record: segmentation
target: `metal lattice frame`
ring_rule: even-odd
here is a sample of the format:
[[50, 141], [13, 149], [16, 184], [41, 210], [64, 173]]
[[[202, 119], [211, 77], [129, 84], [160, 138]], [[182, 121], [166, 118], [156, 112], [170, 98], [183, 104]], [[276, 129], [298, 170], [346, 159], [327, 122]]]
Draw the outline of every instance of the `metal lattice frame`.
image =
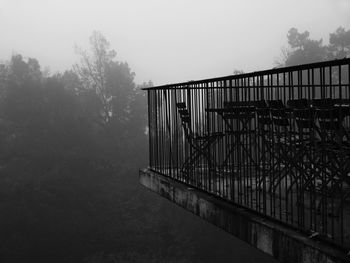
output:
[[148, 88], [150, 157], [149, 164], [152, 170], [175, 179], [276, 220], [307, 233], [312, 234], [345, 248], [350, 248], [350, 175], [350, 145], [348, 132], [350, 125], [350, 59], [331, 61], [203, 80]]

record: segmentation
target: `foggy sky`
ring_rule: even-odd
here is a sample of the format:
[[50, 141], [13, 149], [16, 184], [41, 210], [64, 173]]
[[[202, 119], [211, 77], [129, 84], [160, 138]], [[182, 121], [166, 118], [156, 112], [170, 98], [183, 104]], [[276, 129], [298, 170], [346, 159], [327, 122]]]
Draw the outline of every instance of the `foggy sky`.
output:
[[98, 30], [107, 38], [111, 45], [117, 52], [117, 60], [126, 61], [136, 74], [136, 83], [151, 80], [157, 85], [233, 74], [234, 69], [241, 69], [247, 72], [271, 68], [275, 66], [274, 61], [280, 57], [282, 46], [287, 46], [287, 32], [292, 27], [298, 28], [300, 32], [308, 30], [312, 39], [323, 39], [324, 43], [328, 43], [328, 35], [340, 26], [350, 29], [350, 0], [206, 0], [27, 0], [0, 0], [0, 60], [10, 60], [11, 54], [19, 53], [26, 57], [33, 57], [38, 59], [43, 69], [48, 66], [51, 73], [68, 69], [79, 60], [74, 50], [75, 45], [88, 49], [88, 39], [93, 30]]

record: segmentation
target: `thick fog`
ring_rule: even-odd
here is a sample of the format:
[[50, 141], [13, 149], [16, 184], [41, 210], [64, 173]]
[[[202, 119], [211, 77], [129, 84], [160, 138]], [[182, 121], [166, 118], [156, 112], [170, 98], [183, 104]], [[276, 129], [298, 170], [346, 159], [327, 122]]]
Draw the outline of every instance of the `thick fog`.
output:
[[155, 85], [232, 74], [235, 69], [253, 71], [274, 67], [281, 54], [281, 48], [287, 45], [287, 32], [293, 26], [302, 32], [308, 30], [312, 39], [322, 39], [327, 44], [329, 34], [341, 26], [348, 28], [350, 24], [350, 2], [346, 0], [247, 0], [243, 1], [233, 0], [204, 1], [200, 0], [187, 1], [153, 0], [148, 1], [138, 0], [101, 0], [36, 0], [32, 1], [20, 0], [0, 0], [0, 30], [1, 34], [0, 55], [1, 60], [8, 60], [15, 52], [27, 57], [34, 57], [40, 61], [42, 68], [48, 67], [51, 73], [68, 69], [78, 60], [74, 46], [88, 48], [88, 38], [93, 30], [98, 30], [103, 34], [117, 52], [117, 59], [128, 62], [130, 67], [136, 74], [136, 83], [152, 80]]
[[[213, 111], [205, 115], [222, 121], [212, 126], [204, 117], [203, 98], [193, 93], [153, 93], [148, 108], [146, 92], [139, 89], [157, 85], [207, 78], [276, 67], [308, 63], [350, 56], [350, 0], [101, 0], [0, 0], [0, 215], [0, 262], [31, 262], [42, 263], [168, 262], [193, 263], [230, 262], [273, 262], [272, 258], [168, 201], [139, 185], [139, 170], [151, 166], [154, 149], [164, 148], [172, 155], [178, 149], [186, 149], [182, 165], [185, 177], [198, 168], [188, 162], [197, 163], [200, 155], [191, 150], [202, 151], [201, 155], [208, 158], [213, 141], [226, 148], [222, 151], [214, 149], [215, 154], [226, 152], [227, 157], [218, 156], [223, 162], [220, 169], [199, 165], [200, 171], [209, 171], [209, 181], [214, 182], [220, 176], [236, 183], [236, 168], [225, 160], [235, 160], [234, 144], [244, 133], [221, 129], [227, 126]], [[276, 178], [282, 184], [280, 175], [271, 173], [272, 168], [289, 167], [290, 163], [271, 166], [274, 157], [270, 150], [261, 153], [269, 157], [257, 161], [255, 166], [264, 169], [263, 182]], [[327, 188], [327, 198], [337, 203], [338, 199], [328, 196], [328, 184], [340, 191], [332, 181], [320, 181], [312, 171], [312, 179], [295, 179], [308, 184], [300, 190], [306, 193], [311, 181]], [[244, 126], [255, 127], [256, 139], [257, 149], [265, 139], [265, 134], [275, 135], [259, 125], [247, 125], [254, 114], [250, 110]], [[335, 79], [329, 90], [335, 94], [341, 86], [342, 68], [335, 67], [339, 74], [328, 74]], [[325, 160], [308, 153], [310, 148], [319, 145], [313, 135], [311, 143], [298, 143], [298, 149], [318, 160]], [[249, 180], [259, 192], [264, 184], [250, 168]], [[326, 217], [310, 204], [311, 210], [324, 218], [337, 218], [328, 212], [329, 205], [325, 206]], [[329, 176], [328, 168], [307, 163], [306, 172], [315, 167]], [[316, 228], [311, 237], [335, 238]], [[174, 104], [182, 100], [192, 101], [192, 115], [187, 113], [185, 102]], [[219, 129], [205, 136], [199, 133], [210, 130], [209, 125]], [[332, 177], [341, 178], [346, 174], [342, 169]], [[244, 183], [247, 193], [253, 192], [253, 187]], [[325, 76], [312, 71], [312, 82], [318, 76]], [[246, 162], [237, 165], [246, 173]], [[341, 98], [349, 99], [349, 93], [345, 90]], [[338, 167], [330, 158], [331, 170]], [[160, 141], [151, 139], [160, 132]], [[300, 145], [307, 145], [307, 151], [301, 150]], [[186, 157], [188, 151], [195, 153], [190, 158]], [[304, 211], [298, 203], [293, 208]], [[216, 105], [225, 105], [225, 101], [217, 101]], [[282, 151], [273, 149], [278, 156]], [[273, 146], [282, 144], [271, 141]], [[175, 134], [176, 138], [165, 136]]]

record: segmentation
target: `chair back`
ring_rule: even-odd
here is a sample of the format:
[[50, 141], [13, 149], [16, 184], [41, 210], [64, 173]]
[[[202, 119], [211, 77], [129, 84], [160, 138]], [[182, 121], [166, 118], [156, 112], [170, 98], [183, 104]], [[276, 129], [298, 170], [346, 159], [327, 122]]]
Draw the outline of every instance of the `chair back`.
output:
[[315, 127], [315, 111], [311, 108], [298, 108], [293, 111], [293, 115], [299, 131], [301, 133], [308, 133], [312, 131]]
[[268, 100], [267, 102], [269, 107], [272, 109], [281, 109], [285, 108], [285, 106], [282, 101], [283, 100]]
[[325, 109], [330, 108], [334, 106], [336, 102], [336, 100], [329, 98], [326, 98], [322, 99], [313, 99], [311, 103], [314, 108]]
[[181, 122], [181, 124], [185, 133], [185, 136], [188, 140], [189, 138], [189, 137], [193, 136], [193, 134], [191, 128], [191, 117], [189, 112], [184, 102], [178, 102], [180, 103], [176, 103], [176, 107], [177, 107]]
[[285, 127], [289, 126], [290, 123], [288, 117], [286, 113], [286, 110], [282, 108], [272, 108], [271, 111], [271, 116], [273, 124], [278, 128], [279, 127]]
[[302, 109], [307, 108], [309, 107], [309, 103], [307, 99], [292, 99], [294, 100], [289, 100], [287, 103], [288, 107], [295, 109]]

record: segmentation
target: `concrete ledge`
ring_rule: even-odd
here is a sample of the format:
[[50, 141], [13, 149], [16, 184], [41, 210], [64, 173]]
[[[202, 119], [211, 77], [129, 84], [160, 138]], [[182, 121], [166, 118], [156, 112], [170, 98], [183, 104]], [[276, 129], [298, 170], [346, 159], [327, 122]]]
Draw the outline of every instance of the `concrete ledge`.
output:
[[350, 262], [350, 257], [343, 252], [337, 249], [308, 238], [299, 233], [284, 226], [258, 216], [254, 213], [242, 208], [237, 207], [227, 202], [198, 190], [191, 188], [184, 184], [146, 169], [139, 172], [139, 180], [142, 185], [166, 198], [189, 211], [228, 232], [282, 262], [295, 263], [317, 263], [315, 262], [327, 263]]

